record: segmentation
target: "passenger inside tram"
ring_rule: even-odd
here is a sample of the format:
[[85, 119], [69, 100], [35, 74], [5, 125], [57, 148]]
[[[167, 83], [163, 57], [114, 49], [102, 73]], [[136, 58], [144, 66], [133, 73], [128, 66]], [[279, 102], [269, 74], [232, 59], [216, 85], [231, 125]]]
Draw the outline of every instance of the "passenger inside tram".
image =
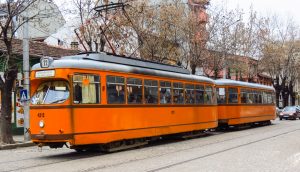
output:
[[82, 87], [77, 83], [74, 87], [74, 91], [75, 95], [74, 96], [74, 103], [81, 103], [82, 101]]

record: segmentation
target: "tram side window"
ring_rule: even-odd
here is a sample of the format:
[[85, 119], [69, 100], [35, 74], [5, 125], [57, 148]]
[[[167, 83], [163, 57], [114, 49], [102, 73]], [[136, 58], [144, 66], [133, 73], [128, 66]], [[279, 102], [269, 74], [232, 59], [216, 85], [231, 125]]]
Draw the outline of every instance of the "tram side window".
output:
[[202, 85], [196, 85], [195, 93], [196, 95], [196, 104], [204, 104], [204, 86]]
[[263, 92], [263, 104], [267, 104], [268, 102], [268, 101], [267, 98], [268, 100], [267, 93], [266, 92]]
[[185, 91], [185, 103], [188, 104], [194, 104], [195, 102], [195, 98], [194, 85], [188, 84], [186, 84]]
[[248, 90], [248, 96], [247, 103], [249, 104], [253, 104], [254, 102], [254, 95], [252, 90]]
[[248, 90], [244, 89], [241, 89], [241, 102], [242, 104], [246, 104], [248, 101]]
[[184, 95], [183, 84], [181, 83], [173, 83], [173, 102], [176, 104], [184, 104]]
[[217, 88], [217, 103], [220, 104], [226, 104], [226, 88]]
[[160, 93], [160, 104], [171, 104], [172, 95], [171, 94], [171, 82], [164, 81], [160, 81], [160, 89], [159, 87]]
[[213, 96], [212, 87], [211, 86], [207, 86], [205, 87], [205, 91], [204, 100], [205, 104], [212, 104], [213, 102]]
[[127, 100], [128, 104], [141, 104], [142, 102], [142, 95], [143, 97], [142, 90], [142, 81], [141, 79], [131, 78], [127, 78]]
[[253, 96], [253, 103], [256, 104], [258, 103], [258, 96], [257, 91], [253, 90], [252, 92]]
[[262, 104], [262, 92], [260, 91], [257, 92], [258, 102], [256, 103], [261, 104]]
[[158, 102], [158, 81], [152, 80], [144, 80], [144, 86], [145, 102], [147, 104], [157, 104]]
[[276, 97], [275, 93], [272, 93], [272, 103], [275, 104], [276, 102]]
[[229, 94], [227, 95], [229, 96], [228, 99], [228, 103], [234, 104], [232, 103], [238, 103], [238, 89], [236, 88], [229, 88], [228, 91]]
[[75, 104], [95, 104], [100, 102], [100, 76], [95, 75], [83, 74], [77, 74], [73, 76], [74, 97], [74, 100], [73, 100]]
[[267, 96], [267, 102], [268, 104], [272, 104], [273, 100], [272, 102], [272, 93], [269, 93], [268, 91]]
[[124, 104], [125, 102], [125, 90], [124, 77], [116, 76], [107, 76], [107, 100], [108, 98], [107, 103], [110, 104]]
[[216, 89], [217, 88], [213, 87], [213, 101], [212, 99], [213, 103], [217, 103], [217, 96]]

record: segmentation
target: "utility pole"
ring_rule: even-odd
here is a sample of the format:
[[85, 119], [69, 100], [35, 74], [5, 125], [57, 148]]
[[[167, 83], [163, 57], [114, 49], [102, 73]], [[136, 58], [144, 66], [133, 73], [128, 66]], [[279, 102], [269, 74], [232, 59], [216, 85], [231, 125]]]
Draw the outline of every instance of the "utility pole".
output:
[[24, 83], [24, 90], [27, 90], [27, 100], [25, 100], [23, 105], [24, 107], [24, 142], [26, 142], [30, 140], [29, 125], [29, 111], [30, 95], [29, 90], [30, 92], [29, 83], [30, 85], [29, 76], [30, 69], [29, 60], [29, 30], [28, 32], [29, 27], [28, 20], [27, 15], [28, 17], [28, 12], [26, 12], [26, 17], [23, 18], [26, 20], [23, 27], [23, 65]]

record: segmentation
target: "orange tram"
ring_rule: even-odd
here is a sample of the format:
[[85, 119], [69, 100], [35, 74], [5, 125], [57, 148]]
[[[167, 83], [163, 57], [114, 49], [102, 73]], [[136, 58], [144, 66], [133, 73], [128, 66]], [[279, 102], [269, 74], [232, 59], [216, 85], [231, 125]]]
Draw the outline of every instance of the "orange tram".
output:
[[[58, 60], [54, 60], [48, 57], [42, 58], [40, 63], [33, 66], [31, 76], [30, 132], [32, 141], [40, 146], [49, 146], [54, 149], [66, 145], [78, 151], [95, 148], [105, 151], [114, 151], [143, 145], [152, 140], [168, 136], [192, 137], [198, 135], [207, 130], [217, 128], [219, 123], [223, 125], [232, 125], [248, 123], [269, 121], [275, 118], [274, 90], [270, 87], [253, 84], [225, 80], [217, 81], [201, 76], [190, 75], [189, 71], [179, 67], [129, 58], [120, 57], [103, 53], [90, 53], [64, 57]], [[217, 104], [221, 97], [225, 100], [223, 103]], [[253, 100], [258, 102], [251, 104], [247, 101]], [[244, 93], [247, 103], [243, 103]], [[237, 99], [231, 104], [233, 98]], [[232, 89], [236, 91], [234, 95]]]
[[250, 123], [250, 125], [266, 125], [272, 122], [269, 120], [274, 120], [276, 118], [275, 95], [275, 91], [273, 87], [257, 84], [224, 79], [215, 80], [217, 93], [218, 113], [219, 129], [226, 129], [231, 126], [234, 126], [238, 128], [248, 127]]

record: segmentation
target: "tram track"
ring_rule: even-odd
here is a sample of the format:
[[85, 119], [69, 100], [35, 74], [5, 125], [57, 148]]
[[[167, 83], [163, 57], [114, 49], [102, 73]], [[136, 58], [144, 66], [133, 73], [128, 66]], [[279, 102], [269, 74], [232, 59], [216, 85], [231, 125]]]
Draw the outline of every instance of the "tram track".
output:
[[[254, 132], [250, 132], [252, 133], [248, 134], [218, 141], [211, 142], [204, 144], [198, 144], [194, 146], [178, 150], [152, 156], [148, 156], [143, 158], [136, 159], [132, 159], [128, 161], [113, 164], [109, 165], [104, 165], [83, 170], [78, 171], [85, 172], [99, 170], [107, 168], [115, 167], [123, 165], [128, 163], [145, 160], [153, 158], [161, 157], [162, 156], [176, 153], [186, 151], [197, 148], [202, 148], [207, 146], [212, 145], [223, 143], [240, 139], [258, 134]], [[187, 160], [179, 162], [158, 168], [150, 170], [150, 172], [157, 171], [173, 167], [174, 166], [186, 163], [192, 161], [211, 156], [228, 151], [252, 144], [262, 141], [277, 137], [290, 133], [300, 130], [299, 128], [293, 130], [285, 132], [258, 140], [236, 146], [209, 154], [197, 157]], [[51, 155], [45, 158], [50, 158], [59, 156], [60, 160], [56, 162], [46, 163], [24, 167], [17, 168], [4, 171], [5, 172], [28, 170], [28, 169], [41, 167], [56, 164], [63, 163], [86, 158], [90, 158], [91, 154], [94, 156], [99, 156], [99, 153], [95, 153], [80, 154], [73, 152], [75, 153], [71, 153], [66, 154], [72, 158], [64, 159], [60, 159], [64, 158], [64, 154], [51, 156]], [[144, 148], [151, 148], [151, 147], [155, 148], [155, 146], [174, 143], [178, 141], [161, 141], [159, 142], [151, 143]], [[0, 162], [0, 164], [4, 164], [17, 162], [21, 161], [40, 160], [41, 157], [34, 157], [32, 158], [22, 159], [11, 161]], [[215, 132], [211, 136], [224, 134], [224, 132]], [[277, 131], [282, 130], [282, 128], [274, 129], [274, 128], [267, 131]], [[296, 124], [288, 127], [292, 128], [299, 125]], [[73, 155], [80, 155], [74, 157]], [[208, 135], [203, 137], [209, 137]], [[188, 141], [193, 139], [189, 139]]]
[[[172, 154], [189, 150], [197, 148], [202, 148], [211, 145], [223, 143], [236, 140], [239, 139], [255, 135], [257, 135], [257, 133], [251, 133], [253, 134], [249, 134], [238, 137], [227, 139], [220, 141], [216, 141], [216, 142], [199, 145], [198, 145], [184, 149], [179, 150], [157, 155], [155, 156], [147, 157], [139, 159], [136, 159], [120, 163], [104, 166], [91, 168], [84, 170], [79, 171], [81, 172], [86, 172], [95, 171], [107, 168], [115, 167], [123, 165], [129, 163], [133, 162], [146, 160], [148, 159], [160, 157], [166, 155]], [[290, 133], [300, 130], [300, 128], [297, 129], [279, 134], [269, 137], [255, 141], [251, 142], [231, 148], [227, 149], [203, 156], [198, 157], [195, 159], [194, 157], [193, 159], [182, 162], [176, 163], [171, 165], [165, 166], [167, 168], [189, 162], [195, 160], [207, 157], [220, 153], [235, 149], [241, 147], [249, 145], [254, 143], [273, 138]], [[158, 171], [160, 168], [152, 170], [151, 170], [148, 172]], [[282, 128], [278, 129], [272, 129], [272, 131], [282, 130]], [[297, 125], [293, 125], [293, 127], [295, 126], [299, 126]], [[160, 167], [163, 168], [165, 167]]]
[[[12, 161], [10, 161], [0, 162], [0, 166], [4, 164], [6, 164], [6, 165], [10, 163], [13, 164], [18, 162], [31, 161], [42, 161], [40, 160], [46, 161], [48, 157], [49, 158], [58, 158], [59, 160], [49, 163], [44, 163], [37, 165], [33, 165], [25, 167], [15, 168], [16, 169], [2, 170], [0, 168], [0, 172], [7, 172], [24, 170], [37, 167], [41, 167], [54, 164], [68, 162], [75, 160], [86, 158], [90, 158], [94, 156], [99, 156], [99, 153], [93, 152], [84, 153], [70, 152], [72, 153], [64, 154], [43, 156], [28, 158], [24, 158]], [[64, 158], [66, 159], [63, 159]], [[62, 159], [64, 160], [61, 160]]]
[[183, 161], [175, 163], [169, 165], [154, 169], [146, 171], [149, 172], [155, 172], [166, 169], [176, 166], [193, 161], [212, 156], [222, 153], [239, 148], [253, 144], [263, 141], [265, 141], [274, 138], [279, 137], [283, 135], [292, 133], [298, 131], [300, 131], [300, 129], [295, 129], [297, 130], [290, 131], [283, 133], [272, 136], [262, 139], [257, 140], [243, 144], [229, 148], [215, 152], [201, 156], [190, 159]]

